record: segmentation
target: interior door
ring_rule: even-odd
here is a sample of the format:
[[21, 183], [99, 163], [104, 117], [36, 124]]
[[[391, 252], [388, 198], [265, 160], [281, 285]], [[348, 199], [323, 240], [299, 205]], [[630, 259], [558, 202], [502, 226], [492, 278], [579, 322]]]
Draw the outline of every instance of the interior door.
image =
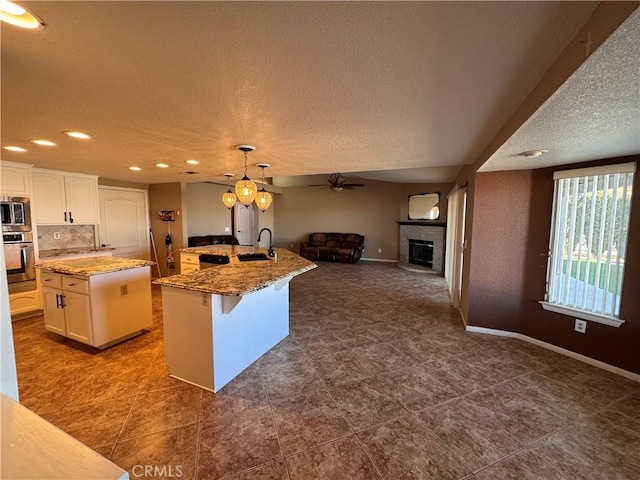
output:
[[447, 281], [453, 306], [457, 308], [460, 304], [462, 285], [462, 277], [464, 261], [465, 233], [466, 201], [466, 189], [458, 189], [448, 197], [448, 201], [446, 250], [445, 269], [445, 277]]
[[253, 203], [248, 207], [246, 207], [242, 204], [236, 202], [235, 209], [235, 227], [236, 229], [235, 234], [239, 241], [240, 245], [254, 245], [255, 236], [254, 221], [254, 208]]
[[100, 219], [99, 232], [100, 246], [109, 246], [115, 248], [112, 255], [117, 257], [149, 260], [149, 216], [146, 190], [132, 189], [100, 186], [99, 191]]

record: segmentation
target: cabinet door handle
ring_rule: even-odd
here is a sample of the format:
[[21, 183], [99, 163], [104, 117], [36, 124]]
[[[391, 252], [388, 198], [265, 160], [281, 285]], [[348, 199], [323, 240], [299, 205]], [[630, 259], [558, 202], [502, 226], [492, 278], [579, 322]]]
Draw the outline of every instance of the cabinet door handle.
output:
[[60, 295], [60, 308], [65, 308], [66, 306], [66, 304], [64, 302], [65, 295], [61, 294]]
[[69, 210], [69, 220], [71, 224], [72, 222], [73, 224], [74, 220], [72, 216], [72, 214]]
[[61, 295], [60, 294], [56, 294], [56, 308], [60, 308], [60, 304], [61, 302], [60, 303], [61, 297], [60, 299]]
[[65, 222], [69, 221], [67, 219], [67, 213], [65, 210], [64, 215], [64, 220]]

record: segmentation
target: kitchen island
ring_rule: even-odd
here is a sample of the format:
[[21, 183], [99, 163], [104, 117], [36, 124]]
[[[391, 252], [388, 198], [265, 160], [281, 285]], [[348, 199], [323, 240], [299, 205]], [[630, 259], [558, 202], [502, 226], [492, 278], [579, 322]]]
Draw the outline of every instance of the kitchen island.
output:
[[40, 271], [39, 280], [42, 293], [45, 329], [86, 344], [102, 349], [139, 334], [152, 325], [151, 287], [150, 268], [154, 263], [149, 261], [103, 256], [67, 260], [43, 262], [35, 265]]
[[[222, 245], [180, 249], [181, 255], [206, 255], [217, 264], [185, 275], [177, 275], [156, 280], [154, 283], [162, 286], [165, 355], [171, 376], [206, 389], [216, 392], [289, 334], [289, 282], [293, 277], [317, 267], [317, 265], [285, 249], [275, 249], [276, 258], [267, 257], [266, 248]], [[267, 259], [255, 260], [256, 255], [264, 254]]]

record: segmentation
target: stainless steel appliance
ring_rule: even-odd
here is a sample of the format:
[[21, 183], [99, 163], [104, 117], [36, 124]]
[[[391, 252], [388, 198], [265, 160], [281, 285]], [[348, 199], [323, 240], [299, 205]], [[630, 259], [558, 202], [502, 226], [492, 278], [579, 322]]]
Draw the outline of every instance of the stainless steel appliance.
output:
[[7, 278], [9, 285], [9, 293], [14, 293], [33, 290], [36, 290], [35, 278], [36, 278], [34, 266], [34, 250], [32, 232], [13, 232], [11, 233], [3, 232], [3, 244], [6, 267]]
[[32, 228], [31, 224], [30, 205], [28, 197], [20, 197], [2, 196], [0, 199], [0, 204], [2, 224], [2, 228], [3, 232], [31, 232]]

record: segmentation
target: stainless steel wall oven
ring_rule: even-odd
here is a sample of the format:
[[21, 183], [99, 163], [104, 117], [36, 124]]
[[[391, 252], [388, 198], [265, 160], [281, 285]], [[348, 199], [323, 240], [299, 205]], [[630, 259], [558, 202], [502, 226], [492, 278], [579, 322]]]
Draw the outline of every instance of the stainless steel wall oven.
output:
[[29, 197], [12, 197], [2, 196], [0, 200], [0, 205], [2, 217], [3, 245], [7, 277], [10, 293], [34, 290], [36, 289], [35, 280], [36, 276], [34, 266], [35, 256], [32, 230]]

